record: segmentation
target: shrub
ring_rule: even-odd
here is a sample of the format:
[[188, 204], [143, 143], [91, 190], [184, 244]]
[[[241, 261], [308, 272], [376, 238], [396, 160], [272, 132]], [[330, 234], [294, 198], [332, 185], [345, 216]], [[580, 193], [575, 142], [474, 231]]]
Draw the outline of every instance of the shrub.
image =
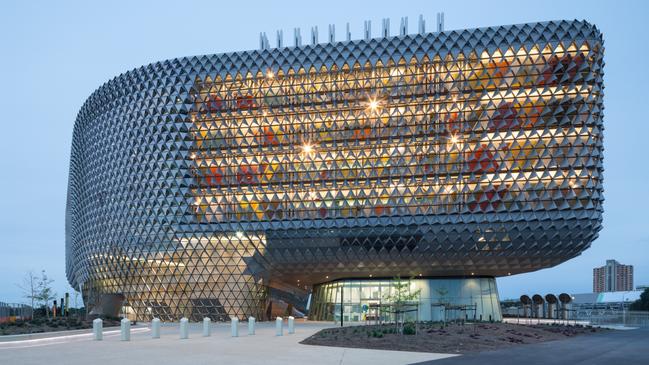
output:
[[416, 333], [416, 329], [414, 323], [406, 323], [403, 328], [403, 334], [406, 335], [415, 335]]

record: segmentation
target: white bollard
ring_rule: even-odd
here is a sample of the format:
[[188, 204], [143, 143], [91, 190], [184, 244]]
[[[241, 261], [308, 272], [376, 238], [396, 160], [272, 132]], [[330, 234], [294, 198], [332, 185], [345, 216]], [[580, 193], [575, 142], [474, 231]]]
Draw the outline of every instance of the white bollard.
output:
[[209, 337], [211, 334], [211, 319], [207, 317], [206, 316], [203, 320], [203, 337]]
[[231, 317], [231, 333], [232, 337], [238, 337], [238, 326], [239, 320], [237, 317], [233, 317], [232, 319]]
[[121, 327], [120, 325], [121, 333], [121, 341], [130, 341], [130, 331], [131, 323], [129, 319], [125, 318], [124, 317], [121, 321]]
[[283, 321], [282, 317], [277, 317], [276, 320], [276, 336], [282, 336], [283, 334]]
[[102, 319], [98, 318], [94, 320], [93, 321], [93, 332], [94, 338], [95, 340], [99, 341], [103, 339], [103, 323]]
[[288, 332], [289, 334], [293, 334], [295, 333], [294, 322], [294, 318], [293, 316], [289, 316], [288, 319]]
[[180, 339], [187, 339], [189, 338], [188, 331], [188, 319], [184, 317], [180, 319]]
[[152, 321], [152, 337], [153, 339], [157, 339], [160, 338], [160, 332], [161, 322], [159, 318], [154, 318]]
[[255, 328], [256, 318], [254, 317], [249, 317], [248, 320], [248, 335], [255, 335]]

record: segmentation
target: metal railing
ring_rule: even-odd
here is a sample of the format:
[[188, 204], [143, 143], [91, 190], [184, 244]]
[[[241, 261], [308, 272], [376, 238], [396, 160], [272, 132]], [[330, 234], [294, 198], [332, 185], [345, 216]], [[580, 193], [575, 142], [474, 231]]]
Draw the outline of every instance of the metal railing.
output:
[[630, 327], [638, 327], [649, 328], [649, 312], [643, 311], [625, 311], [619, 310], [611, 311], [613, 310], [600, 311], [594, 310], [592, 311], [577, 311], [575, 316], [579, 320], [587, 320], [592, 325], [606, 325]]
[[645, 311], [630, 311], [626, 309], [618, 308], [613, 308], [609, 306], [596, 307], [590, 306], [572, 306], [572, 308], [566, 310], [565, 314], [559, 313], [555, 313], [551, 316], [535, 316], [532, 311], [526, 310], [520, 307], [511, 306], [502, 309], [503, 316], [507, 318], [509, 322], [530, 324], [551, 323], [598, 325], [634, 327], [645, 327], [649, 328], [649, 312]]

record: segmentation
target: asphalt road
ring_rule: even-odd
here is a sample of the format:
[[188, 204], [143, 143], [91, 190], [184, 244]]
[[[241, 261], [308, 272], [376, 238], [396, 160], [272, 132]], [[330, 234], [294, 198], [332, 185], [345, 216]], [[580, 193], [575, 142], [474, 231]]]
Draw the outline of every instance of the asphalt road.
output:
[[612, 330], [608, 332], [590, 335], [580, 336], [564, 340], [518, 346], [494, 351], [490, 351], [439, 360], [416, 363], [418, 365], [428, 364], [433, 365], [469, 365], [473, 364], [480, 365], [496, 364], [529, 365], [541, 364], [545, 365], [556, 364], [579, 365], [616, 365], [649, 364], [649, 328], [630, 330]]

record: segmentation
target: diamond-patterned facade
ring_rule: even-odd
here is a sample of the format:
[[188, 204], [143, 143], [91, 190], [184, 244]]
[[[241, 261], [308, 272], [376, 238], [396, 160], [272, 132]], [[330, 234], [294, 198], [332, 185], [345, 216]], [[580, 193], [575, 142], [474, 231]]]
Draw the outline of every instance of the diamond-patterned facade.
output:
[[602, 220], [603, 39], [598, 29], [584, 21], [559, 21], [423, 34], [174, 59], [155, 63], [124, 73], [98, 88], [83, 105], [74, 126], [66, 218], [67, 275], [72, 286], [81, 290], [88, 307], [101, 306], [101, 295], [122, 294], [139, 319], [192, 317], [268, 317], [269, 290], [289, 299], [303, 297], [312, 284], [343, 278], [410, 276], [500, 276], [548, 268], [582, 253], [597, 236]]

